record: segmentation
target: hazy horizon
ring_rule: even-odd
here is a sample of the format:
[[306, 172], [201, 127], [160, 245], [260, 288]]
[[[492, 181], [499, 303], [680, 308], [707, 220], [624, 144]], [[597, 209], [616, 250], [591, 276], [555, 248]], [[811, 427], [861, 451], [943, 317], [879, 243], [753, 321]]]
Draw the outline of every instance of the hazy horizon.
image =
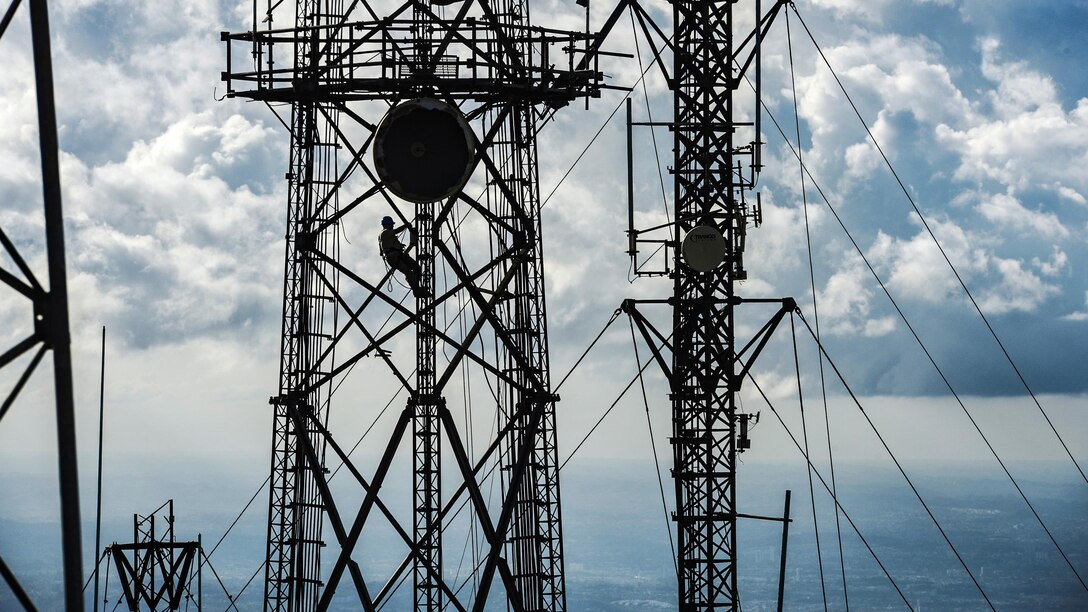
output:
[[[652, 462], [588, 460], [578, 469], [562, 475], [569, 609], [610, 611], [675, 609], [675, 585], [669, 544]], [[1085, 599], [1084, 592], [1005, 480], [976, 476], [971, 469], [940, 470], [930, 467], [910, 474], [998, 608], [1046, 610], [1076, 610]], [[840, 499], [916, 610], [984, 609], [984, 604], [895, 469], [843, 464], [837, 471]], [[159, 483], [120, 482], [108, 474], [102, 545], [132, 541], [132, 513], [145, 514], [166, 500], [150, 498], [156, 493], [174, 495], [177, 539], [192, 540], [202, 533], [205, 550], [210, 550], [260, 483], [241, 479], [219, 481], [207, 474], [187, 474], [188, 481], [167, 473]], [[796, 466], [762, 464], [742, 466], [739, 479], [738, 511], [765, 516], [781, 516], [785, 487], [793, 491], [786, 588], [786, 609], [822, 608], [806, 474]], [[51, 518], [18, 515], [9, 499], [0, 504], [0, 549], [44, 610], [59, 598], [58, 549], [44, 545], [59, 535]], [[1061, 465], [1038, 465], [1024, 471], [1021, 481], [1078, 569], [1088, 564], [1088, 530], [1079, 513], [1088, 500], [1076, 480], [1056, 475]], [[776, 595], [781, 532], [780, 523], [741, 520], [738, 535], [742, 600], [747, 610], [773, 610]], [[260, 566], [263, 556], [267, 498], [264, 490], [211, 559], [212, 567], [234, 595]], [[845, 521], [842, 536], [851, 604], [858, 609], [901, 609], [905, 606]], [[831, 609], [841, 609], [841, 581], [830, 496], [817, 491], [826, 587]], [[403, 551], [388, 535], [378, 535], [356, 553], [367, 575], [377, 579]], [[409, 490], [403, 478], [391, 481], [383, 498], [397, 511], [405, 511]], [[92, 498], [84, 507], [85, 569], [90, 573], [94, 528]], [[243, 611], [261, 606], [261, 574], [237, 602]], [[204, 570], [205, 605], [225, 601], [211, 574]], [[336, 609], [353, 610], [350, 588], [345, 586]], [[447, 559], [450, 580], [464, 560]], [[114, 574], [110, 588], [110, 603], [121, 595]], [[11, 603], [9, 592], [0, 589], [0, 609]], [[466, 536], [463, 529], [451, 526], [449, 538]], [[404, 600], [394, 599], [389, 610], [403, 610]], [[8, 490], [12, 478], [3, 477], [0, 486]], [[34, 488], [49, 488], [39, 480]]]

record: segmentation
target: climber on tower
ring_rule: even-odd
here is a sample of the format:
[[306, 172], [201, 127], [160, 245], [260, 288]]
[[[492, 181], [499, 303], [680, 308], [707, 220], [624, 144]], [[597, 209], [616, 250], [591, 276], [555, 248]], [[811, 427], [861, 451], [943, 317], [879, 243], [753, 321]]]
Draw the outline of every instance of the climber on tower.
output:
[[419, 284], [419, 280], [421, 276], [421, 270], [418, 263], [409, 255], [405, 251], [405, 247], [396, 236], [410, 227], [406, 224], [395, 229], [394, 220], [389, 215], [382, 218], [383, 229], [380, 234], [379, 241], [379, 250], [389, 267], [402, 273], [414, 293], [418, 297], [422, 295], [423, 291]]

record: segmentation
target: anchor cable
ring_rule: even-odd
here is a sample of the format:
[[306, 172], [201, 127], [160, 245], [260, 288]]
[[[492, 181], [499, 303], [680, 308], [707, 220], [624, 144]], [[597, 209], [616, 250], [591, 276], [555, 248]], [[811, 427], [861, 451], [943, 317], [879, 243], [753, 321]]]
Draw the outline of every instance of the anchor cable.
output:
[[[638, 376], [644, 406], [655, 467], [655, 473], [659, 487], [661, 501], [670, 547], [671, 557], [676, 575], [681, 576], [677, 563], [677, 557], [668, 510], [661, 472], [660, 463], [656, 446], [647, 394], [641, 370]], [[633, 318], [628, 316], [636, 365], [641, 363], [634, 327]]]
[[608, 329], [618, 317], [621, 311], [617, 308], [602, 329], [573, 365], [563, 377], [553, 391], [555, 394], [561, 388], [568, 378], [582, 362]]
[[[636, 374], [624, 388], [581, 440], [574, 449], [560, 465], [560, 471], [564, 468], [601, 424], [618, 404], [639, 378], [644, 371], [654, 360], [652, 356], [647, 359], [646, 363], [641, 366]], [[672, 339], [672, 334], [670, 334], [666, 340]]]
[[[807, 472], [816, 548], [823, 604], [825, 612], [828, 608], [827, 602], [826, 583], [822, 560], [822, 551], [812, 474], [812, 464], [807, 461]], [[797, 384], [797, 388], [805, 456], [809, 458], [810, 454], [804, 405], [804, 399], [802, 387], [799, 361], [796, 338], [796, 331], [793, 318], [791, 316], [791, 332], [793, 344], [794, 360]]]
[[[671, 219], [662, 171], [662, 166], [659, 148], [656, 137], [656, 128], [653, 124], [653, 117], [650, 104], [648, 90], [645, 77], [639, 80], [642, 89], [647, 115], [650, 124], [650, 131], [661, 193], [663, 208], [665, 213], [666, 221], [671, 224]], [[647, 71], [643, 64], [634, 15], [634, 9], [630, 8], [629, 13], [637, 58], [641, 75], [645, 75]]]
[[[822, 344], [818, 344], [819, 349], [824, 355], [829, 365], [859, 410], [904, 479], [936, 527], [947, 544], [990, 608], [995, 612], [997, 611], [989, 597], [936, 517], [908, 475], [873, 422], [850, 386]], [[795, 315], [800, 319], [815, 342], [815, 332], [798, 308]]]
[[[805, 223], [809, 270], [815, 313], [816, 295], [811, 242], [807, 204], [807, 194], [802, 154], [803, 148], [801, 139], [791, 30], [788, 11], [785, 19], [794, 115], [802, 201], [802, 207]], [[828, 608], [826, 582], [822, 558], [822, 549], [816, 510], [816, 504], [812, 479], [811, 466], [809, 466], [808, 477], [818, 564], [823, 604], [825, 612]], [[809, 448], [799, 362], [796, 343], [796, 332], [792, 316], [791, 318], [791, 330], [794, 347], [794, 358], [803, 435], [806, 457], [809, 453]], [[827, 415], [826, 389], [824, 382], [821, 359], [821, 389], [823, 393], [823, 403], [825, 410], [825, 424]], [[841, 532], [839, 536], [840, 550], [840, 560], [843, 564], [841, 554]], [[843, 569], [844, 585], [845, 591], [845, 573]]]
[[[812, 465], [811, 458], [807, 456], [801, 444], [789, 428], [769, 397], [755, 379], [750, 370], [747, 376], [788, 435], [796, 448], [802, 455], [827, 492], [831, 494], [831, 490], [827, 483], [816, 467]], [[836, 496], [832, 495], [833, 500], [855, 533], [862, 542], [887, 579], [892, 585], [907, 608], [913, 611], [913, 608], [899, 586], [877, 554]]]
[[1006, 359], [1052, 431], [1083, 480], [1088, 484], [1088, 475], [1083, 470], [1028, 383], [997, 333], [958, 271], [951, 261], [947, 253], [936, 237], [927, 220], [877, 140], [863, 118], [859, 110], [807, 25], [791, 2], [790, 4], [823, 61], [830, 71], [865, 130], [929, 235], [954, 275]]
[[[896, 312], [898, 317], [904, 324], [946, 387], [999, 464], [1044, 531], [1083, 587], [1088, 590], [1086, 583], [1041, 517], [1029, 500], [1005, 463], [989, 441], [942, 369], [915, 329], [866, 254], [843, 220], [825, 192], [806, 164], [802, 163], [803, 170], [837, 223]], [[800, 159], [800, 154], [786, 135], [785, 131], [767, 105], [761, 102], [763, 108], [794, 156]]]

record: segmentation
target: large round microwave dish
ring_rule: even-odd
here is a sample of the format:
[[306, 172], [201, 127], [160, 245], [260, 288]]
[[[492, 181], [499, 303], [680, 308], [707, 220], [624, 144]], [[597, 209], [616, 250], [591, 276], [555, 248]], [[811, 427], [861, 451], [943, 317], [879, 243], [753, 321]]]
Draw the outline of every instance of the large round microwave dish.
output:
[[682, 243], [682, 254], [685, 262], [689, 267], [698, 272], [708, 272], [718, 267], [724, 260], [726, 252], [726, 241], [721, 232], [713, 226], [703, 225], [695, 227], [687, 233]]
[[430, 202], [445, 199], [459, 192], [467, 182], [474, 168], [476, 139], [465, 118], [456, 107], [434, 99], [420, 98], [404, 102], [390, 109], [376, 131], [373, 145], [374, 165], [379, 177], [387, 188], [400, 198], [413, 202]]

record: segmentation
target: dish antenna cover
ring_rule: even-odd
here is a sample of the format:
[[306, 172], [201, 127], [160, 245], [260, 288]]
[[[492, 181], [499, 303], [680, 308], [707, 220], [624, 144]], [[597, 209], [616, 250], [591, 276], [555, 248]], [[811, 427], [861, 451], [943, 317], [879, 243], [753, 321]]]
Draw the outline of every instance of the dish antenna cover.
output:
[[431, 202], [447, 198], [459, 192], [467, 182], [474, 169], [476, 138], [461, 112], [451, 104], [428, 98], [419, 98], [403, 102], [390, 109], [376, 131], [373, 146], [374, 164], [378, 175], [386, 187], [401, 199], [416, 203]]
[[685, 236], [681, 248], [684, 261], [689, 267], [698, 272], [707, 272], [716, 268], [724, 261], [726, 250], [726, 242], [721, 232], [713, 226], [701, 225], [694, 228]]

